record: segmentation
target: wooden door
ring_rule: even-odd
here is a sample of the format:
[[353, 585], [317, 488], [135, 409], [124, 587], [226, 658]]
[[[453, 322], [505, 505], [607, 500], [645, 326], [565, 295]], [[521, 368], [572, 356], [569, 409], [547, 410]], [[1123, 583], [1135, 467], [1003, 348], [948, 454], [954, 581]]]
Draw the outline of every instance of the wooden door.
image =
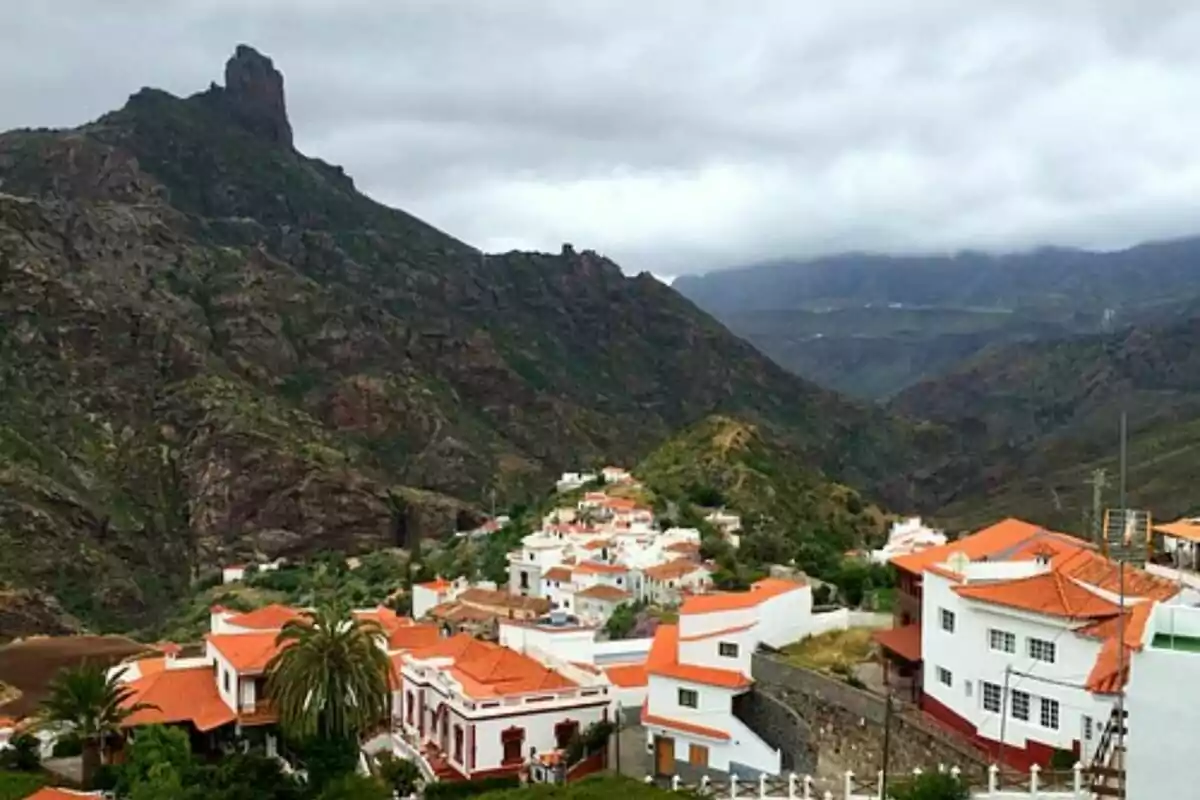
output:
[[660, 775], [669, 775], [674, 774], [674, 753], [675, 743], [673, 738], [660, 736], [655, 739], [655, 750], [656, 756], [655, 760], [656, 768], [656, 772]]
[[707, 767], [709, 752], [706, 746], [691, 744], [689, 747], [689, 754], [688, 761], [690, 765], [700, 767]]

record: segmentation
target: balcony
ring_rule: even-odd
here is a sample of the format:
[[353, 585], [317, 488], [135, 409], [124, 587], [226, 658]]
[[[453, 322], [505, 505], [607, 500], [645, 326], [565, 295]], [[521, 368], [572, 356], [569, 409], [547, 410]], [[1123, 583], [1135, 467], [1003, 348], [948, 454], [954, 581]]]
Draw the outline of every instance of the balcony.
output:
[[278, 721], [278, 713], [275, 704], [270, 701], [265, 700], [256, 702], [239, 704], [238, 721], [241, 726], [253, 726], [273, 724]]

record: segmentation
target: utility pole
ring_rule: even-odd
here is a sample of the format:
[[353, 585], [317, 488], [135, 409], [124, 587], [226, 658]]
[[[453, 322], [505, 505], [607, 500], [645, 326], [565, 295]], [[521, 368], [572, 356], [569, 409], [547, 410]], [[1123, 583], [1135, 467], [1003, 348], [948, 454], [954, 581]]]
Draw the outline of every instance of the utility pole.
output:
[[1108, 485], [1106, 469], [1099, 468], [1093, 471], [1091, 479], [1088, 483], [1092, 486], [1092, 507], [1090, 525], [1092, 542], [1098, 546], [1102, 545], [1103, 529], [1103, 491]]
[[[1118, 798], [1125, 798], [1125, 789], [1126, 783], [1124, 774], [1125, 762], [1124, 745], [1125, 713], [1125, 561], [1123, 557], [1118, 563], [1119, 600], [1118, 629], [1118, 667], [1117, 676], [1118, 684], [1117, 707], [1117, 749], [1122, 761], [1122, 771], [1118, 778]], [[1120, 504], [1123, 520], [1129, 515], [1126, 509], [1127, 425], [1127, 413], [1122, 411], [1120, 421]]]
[[1012, 668], [1010, 664], [1005, 667], [1004, 681], [1001, 702], [1000, 738], [997, 759], [999, 770], [997, 777], [999, 782], [998, 788], [1002, 787], [1004, 770], [1004, 753], [1005, 747], [1008, 700]]
[[892, 715], [893, 710], [891, 689], [888, 687], [885, 698], [884, 738], [882, 760], [880, 796], [884, 798], [888, 796], [887, 792], [890, 749], [890, 742]]

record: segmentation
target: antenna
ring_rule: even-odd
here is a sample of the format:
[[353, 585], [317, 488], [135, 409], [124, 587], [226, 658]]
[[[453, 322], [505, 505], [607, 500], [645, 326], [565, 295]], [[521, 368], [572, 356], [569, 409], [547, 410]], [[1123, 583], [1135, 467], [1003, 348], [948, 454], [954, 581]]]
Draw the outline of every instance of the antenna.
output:
[[1099, 468], [1093, 471], [1091, 480], [1086, 482], [1092, 486], [1093, 493], [1090, 526], [1090, 533], [1093, 543], [1101, 545], [1103, 535], [1103, 491], [1108, 485], [1106, 469]]

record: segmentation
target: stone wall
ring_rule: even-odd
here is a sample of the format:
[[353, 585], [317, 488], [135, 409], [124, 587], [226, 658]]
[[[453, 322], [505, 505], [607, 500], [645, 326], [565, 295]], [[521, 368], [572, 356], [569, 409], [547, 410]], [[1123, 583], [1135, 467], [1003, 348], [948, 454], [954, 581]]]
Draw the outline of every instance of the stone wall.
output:
[[[853, 687], [838, 680], [813, 671], [793, 666], [767, 654], [758, 653], [753, 656], [752, 673], [758, 687], [762, 692], [783, 702], [807, 722], [817, 747], [819, 762], [832, 761], [860, 776], [877, 774], [882, 765], [886, 704], [883, 697]], [[982, 776], [988, 764], [983, 753], [927, 720], [915, 709], [894, 701], [890, 740], [889, 774], [901, 774], [918, 767], [924, 770], [936, 769], [939, 764], [958, 767], [970, 776]]]
[[734, 702], [734, 713], [769, 745], [780, 751], [783, 771], [804, 774], [815, 773], [817, 764], [817, 750], [810, 727], [796, 711], [757, 685], [753, 690], [736, 698]]

